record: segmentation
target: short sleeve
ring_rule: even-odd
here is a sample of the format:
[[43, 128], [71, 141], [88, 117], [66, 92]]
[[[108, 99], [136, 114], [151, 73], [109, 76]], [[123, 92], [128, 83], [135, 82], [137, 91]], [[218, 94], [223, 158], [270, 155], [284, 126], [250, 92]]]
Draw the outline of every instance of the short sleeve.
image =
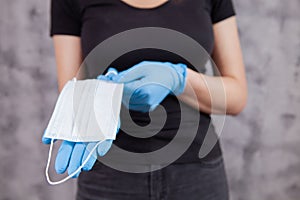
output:
[[80, 13], [78, 5], [75, 0], [51, 0], [50, 25], [50, 36], [57, 35], [55, 34], [71, 35], [80, 36], [81, 32], [81, 24]]
[[223, 20], [230, 17], [235, 15], [235, 11], [234, 6], [232, 0], [211, 0], [211, 15], [212, 23], [214, 24]]

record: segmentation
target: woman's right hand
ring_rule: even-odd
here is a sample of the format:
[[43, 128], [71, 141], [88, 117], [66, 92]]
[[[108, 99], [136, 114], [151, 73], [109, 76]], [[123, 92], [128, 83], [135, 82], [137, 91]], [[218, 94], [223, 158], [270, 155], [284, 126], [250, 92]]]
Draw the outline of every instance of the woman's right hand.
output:
[[[98, 143], [96, 142], [85, 143], [81, 142], [72, 142], [64, 140], [61, 145], [57, 154], [55, 164], [55, 169], [58, 174], [63, 174], [67, 169], [69, 175], [76, 171], [87, 158], [90, 153], [94, 147]], [[112, 145], [113, 140], [107, 139], [98, 145], [97, 150], [92, 155], [82, 169], [83, 171], [87, 171], [91, 170], [97, 159], [97, 156], [104, 156], [108, 152]], [[41, 141], [45, 144], [51, 144], [51, 139], [43, 136]], [[120, 128], [120, 119], [119, 121], [116, 135]], [[81, 172], [79, 172], [72, 178], [77, 178]]]
[[[85, 161], [92, 150], [98, 142], [91, 142], [87, 143], [79, 142], [73, 142], [64, 140], [61, 145], [57, 154], [55, 164], [55, 169], [58, 174], [65, 173], [67, 169], [69, 175], [75, 172], [82, 164]], [[91, 170], [97, 159], [97, 156], [104, 156], [108, 152], [112, 145], [113, 139], [107, 139], [99, 144], [96, 151], [93, 152], [92, 155], [87, 162], [83, 167], [81, 171], [87, 171]], [[102, 75], [98, 76], [97, 79], [100, 80], [110, 81], [113, 76], [117, 74], [117, 72], [111, 69], [110, 69], [108, 74], [106, 76]], [[41, 141], [45, 144], [51, 144], [51, 139], [43, 136]], [[119, 120], [116, 135], [120, 128], [120, 117]], [[77, 178], [81, 172], [79, 172], [72, 178]], [[52, 141], [55, 142], [56, 140]]]
[[[67, 170], [67, 171], [69, 175], [76, 171], [87, 158], [91, 151], [97, 143], [98, 142], [93, 142], [87, 143], [77, 142], [63, 141], [60, 147], [56, 157], [55, 165], [55, 169], [58, 174], [62, 174], [63, 173]], [[92, 154], [92, 155], [82, 169], [83, 171], [87, 171], [91, 170], [97, 159], [97, 156], [104, 156], [109, 150], [112, 144], [113, 140], [106, 140], [99, 144], [97, 148], [97, 153], [95, 150]], [[79, 176], [80, 172], [79, 172], [74, 176], [71, 178], [76, 178]]]

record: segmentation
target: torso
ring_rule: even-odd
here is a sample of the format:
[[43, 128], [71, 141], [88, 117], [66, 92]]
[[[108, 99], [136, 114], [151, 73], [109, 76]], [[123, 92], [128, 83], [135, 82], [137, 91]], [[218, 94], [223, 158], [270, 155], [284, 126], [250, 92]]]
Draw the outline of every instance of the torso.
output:
[[[154, 3], [143, 6], [153, 9], [145, 9], [135, 8], [140, 6], [136, 4], [129, 5], [142, 0], [126, 0], [122, 2], [119, 0], [78, 0], [80, 9], [82, 26], [81, 31], [81, 38], [84, 58], [94, 48], [103, 41], [114, 35], [127, 30], [143, 27], [161, 27], [175, 30], [187, 35], [197, 41], [210, 55], [213, 49], [213, 36], [212, 23], [207, 3], [211, 0], [184, 0], [180, 1], [168, 0], [158, 0], [148, 1]], [[160, 148], [167, 144], [176, 134], [180, 120], [180, 108], [176, 98], [170, 95], [161, 103], [167, 111], [169, 120], [161, 132], [154, 136], [148, 139], [136, 139], [122, 132], [118, 136], [119, 139], [114, 142], [123, 149], [135, 152], [149, 152]], [[191, 68], [194, 68], [188, 61], [178, 55], [165, 51], [157, 49], [142, 49], [133, 51], [121, 56], [110, 65], [116, 68], [120, 71], [127, 69], [136, 64], [144, 60], [165, 61], [176, 63], [184, 63]], [[191, 162], [198, 159], [198, 151], [211, 119], [208, 115], [201, 113], [201, 124], [197, 136], [192, 145], [194, 150], [186, 153], [187, 155], [183, 162]], [[132, 118], [138, 123], [150, 122], [149, 114], [132, 113]], [[199, 111], [191, 110], [190, 112], [191, 116]], [[216, 156], [221, 152], [217, 150]], [[96, 66], [99, 67], [108, 67], [106, 66]]]
[[[162, 27], [178, 31], [189, 36], [202, 45], [209, 54], [212, 52], [213, 46], [213, 36], [212, 25], [209, 11], [206, 4], [207, 0], [183, 0], [179, 3], [171, 0], [164, 3], [154, 9], [137, 9], [127, 5], [119, 0], [79, 0], [81, 13], [82, 29], [81, 33], [83, 52], [85, 56], [97, 45], [106, 39], [116, 34], [130, 29], [142, 27]], [[127, 64], [123, 61], [122, 65]], [[131, 65], [132, 61], [128, 64]], [[161, 4], [164, 1], [160, 1]], [[172, 62], [172, 59], [168, 61]]]

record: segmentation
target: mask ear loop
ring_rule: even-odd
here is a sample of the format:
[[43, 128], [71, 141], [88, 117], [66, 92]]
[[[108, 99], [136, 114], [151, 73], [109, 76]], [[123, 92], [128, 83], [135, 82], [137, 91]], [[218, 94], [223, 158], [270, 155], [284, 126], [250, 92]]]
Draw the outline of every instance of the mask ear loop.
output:
[[90, 158], [100, 143], [104, 142], [103, 141], [99, 141], [92, 149], [87, 157], [78, 169], [71, 174], [65, 178], [59, 181], [51, 181], [49, 175], [49, 169], [52, 153], [54, 143], [54, 139], [51, 139], [51, 142], [48, 155], [48, 159], [45, 172], [47, 181], [50, 185], [57, 185], [65, 182], [70, 179], [74, 176], [79, 172], [80, 172], [82, 168], [83, 168]]

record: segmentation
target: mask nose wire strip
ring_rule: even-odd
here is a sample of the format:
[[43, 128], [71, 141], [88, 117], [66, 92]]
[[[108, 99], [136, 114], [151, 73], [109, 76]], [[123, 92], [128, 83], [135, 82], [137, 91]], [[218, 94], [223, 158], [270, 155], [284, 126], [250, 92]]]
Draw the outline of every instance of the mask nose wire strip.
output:
[[55, 181], [51, 181], [49, 175], [49, 168], [52, 154], [53, 146], [54, 142], [53, 144], [54, 139], [52, 139], [51, 142], [48, 155], [48, 159], [45, 172], [46, 176], [46, 178], [49, 184], [53, 185], [57, 185], [62, 183], [68, 180], [78, 173], [85, 165], [88, 161], [92, 155], [93, 153], [101, 142], [103, 142], [104, 141], [99, 141], [92, 149], [87, 157], [78, 169], [71, 174], [65, 178], [59, 181], [53, 182]]

